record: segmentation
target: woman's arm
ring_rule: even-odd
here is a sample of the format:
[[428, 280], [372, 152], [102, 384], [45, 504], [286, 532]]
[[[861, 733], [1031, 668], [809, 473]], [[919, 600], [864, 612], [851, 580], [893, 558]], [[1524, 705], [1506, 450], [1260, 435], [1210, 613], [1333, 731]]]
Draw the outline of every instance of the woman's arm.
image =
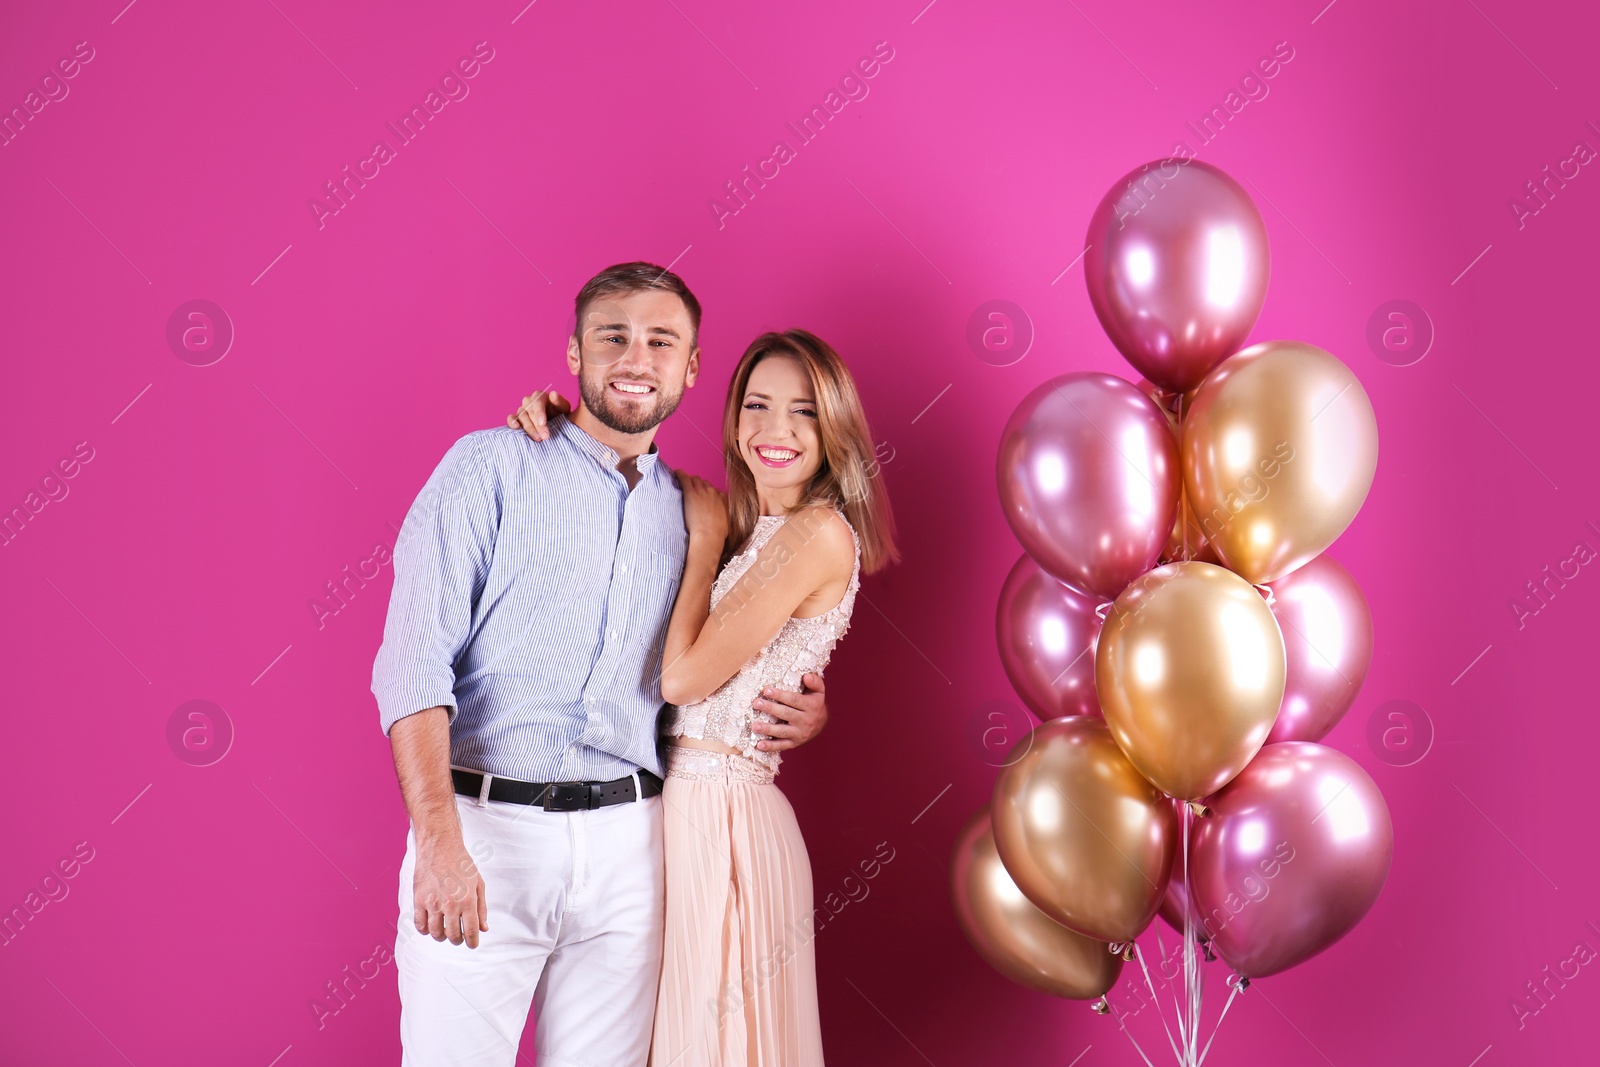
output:
[[683, 582], [669, 627], [663, 659], [661, 690], [664, 701], [682, 705], [702, 700], [734, 675], [749, 659], [766, 646], [809, 596], [848, 579], [854, 561], [854, 541], [849, 528], [834, 510], [815, 506], [794, 514], [765, 544], [746, 573], [711, 612], [709, 608], [709, 581], [704, 594], [691, 590], [692, 604], [684, 604], [690, 580], [702, 581], [708, 567], [713, 571], [722, 546], [702, 545], [697, 554], [693, 532]]

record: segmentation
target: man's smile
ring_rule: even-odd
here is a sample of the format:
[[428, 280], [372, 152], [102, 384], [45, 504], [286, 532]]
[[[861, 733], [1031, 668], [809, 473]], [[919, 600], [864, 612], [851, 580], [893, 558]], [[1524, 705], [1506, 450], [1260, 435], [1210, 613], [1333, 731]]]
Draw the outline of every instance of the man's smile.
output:
[[628, 397], [639, 397], [648, 396], [656, 392], [655, 387], [646, 383], [633, 380], [613, 380], [607, 387], [613, 392]]

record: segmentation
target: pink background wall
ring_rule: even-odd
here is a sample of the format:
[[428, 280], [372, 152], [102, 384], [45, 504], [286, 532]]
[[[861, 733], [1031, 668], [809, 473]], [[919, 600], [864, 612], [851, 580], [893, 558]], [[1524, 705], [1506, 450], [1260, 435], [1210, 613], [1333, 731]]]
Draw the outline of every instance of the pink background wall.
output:
[[[0, 39], [0, 105], [9, 111], [81, 40], [94, 55], [0, 152], [4, 420], [0, 420], [0, 507], [56, 494], [0, 552], [8, 713], [0, 774], [0, 911], [49, 886], [56, 896], [0, 952], [0, 1062], [36, 1064], [335, 1064], [395, 1061], [399, 1050], [392, 964], [319, 1026], [311, 1001], [390, 941], [405, 820], [368, 684], [391, 580], [387, 565], [320, 625], [309, 602], [383, 546], [450, 441], [499, 421], [524, 392], [559, 379], [572, 293], [594, 269], [629, 258], [674, 262], [704, 302], [707, 378], [661, 435], [672, 463], [711, 474], [721, 389], [740, 349], [760, 329], [804, 324], [837, 344], [860, 375], [904, 536], [905, 564], [869, 582], [830, 676], [833, 725], [782, 776], [808, 837], [820, 899], [886, 841], [896, 857], [818, 936], [826, 1046], [834, 1064], [1134, 1064], [1114, 1022], [999, 978], [965, 944], [946, 899], [945, 864], [958, 826], [988, 797], [998, 758], [979, 741], [993, 701], [1013, 702], [991, 636], [995, 595], [1018, 550], [998, 508], [991, 463], [1011, 407], [1044, 377], [1079, 368], [1133, 376], [1098, 329], [1075, 261], [1093, 205], [1118, 174], [1170, 150], [1279, 41], [1294, 57], [1201, 153], [1255, 191], [1272, 239], [1275, 272], [1255, 340], [1289, 336], [1329, 348], [1357, 369], [1378, 412], [1383, 454], [1368, 505], [1332, 551], [1361, 581], [1376, 616], [1378, 651], [1362, 696], [1329, 740], [1374, 774], [1394, 813], [1397, 859], [1376, 909], [1345, 942], [1240, 999], [1217, 1041], [1212, 1063], [1534, 1065], [1592, 1056], [1600, 977], [1587, 965], [1519, 1028], [1511, 1001], [1583, 943], [1600, 950], [1600, 867], [1589, 810], [1594, 767], [1593, 671], [1600, 577], [1589, 564], [1519, 629], [1510, 601], [1582, 541], [1600, 550], [1592, 316], [1600, 178], [1588, 164], [1520, 227], [1507, 201], [1581, 142], [1600, 149], [1593, 13], [1488, 0], [1431, 3], [979, 4], [957, 0], [759, 5], [677, 0], [603, 9], [560, 1], [391, 5], [110, 3], [8, 6]], [[321, 228], [306, 204], [482, 40], [494, 50], [467, 88]], [[1395, 298], [1424, 308], [1437, 336], [1421, 362], [1395, 367], [1367, 345], [1368, 317]], [[992, 298], [1019, 304], [1036, 334], [1027, 356], [1003, 368], [968, 348], [967, 319]], [[168, 347], [168, 318], [196, 298], [219, 305], [237, 334], [220, 362], [194, 367]], [[191, 699], [220, 706], [233, 735], [222, 760], [200, 767], [177, 757], [168, 722]], [[1435, 739], [1414, 765], [1369, 744], [1367, 721], [1391, 699], [1420, 706]], [[880, 42], [894, 55], [812, 144], [787, 130]], [[797, 155], [721, 228], [707, 201], [782, 138]], [[1148, 1010], [1129, 1024], [1153, 1056], [1165, 1044]], [[46, 479], [84, 441], [73, 476]]]

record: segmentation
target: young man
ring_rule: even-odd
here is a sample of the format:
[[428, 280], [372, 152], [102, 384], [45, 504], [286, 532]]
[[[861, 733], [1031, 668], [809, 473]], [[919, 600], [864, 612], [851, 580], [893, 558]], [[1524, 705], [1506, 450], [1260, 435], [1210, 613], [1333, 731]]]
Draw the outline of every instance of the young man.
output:
[[[406, 1065], [511, 1065], [532, 1004], [541, 1065], [645, 1064], [661, 963], [663, 910], [661, 758], [657, 743], [661, 646], [688, 546], [680, 490], [653, 443], [656, 427], [673, 412], [699, 373], [699, 304], [679, 277], [651, 264], [630, 262], [602, 271], [579, 291], [567, 356], [582, 402], [540, 442], [511, 427], [472, 432], [453, 444], [407, 515], [395, 549], [395, 583], [372, 681], [411, 823], [399, 886], [401, 925], [396, 947]], [[808, 674], [805, 694], [780, 694], [762, 707], [786, 721], [764, 745], [788, 748], [813, 738], [826, 722], [821, 679]]]

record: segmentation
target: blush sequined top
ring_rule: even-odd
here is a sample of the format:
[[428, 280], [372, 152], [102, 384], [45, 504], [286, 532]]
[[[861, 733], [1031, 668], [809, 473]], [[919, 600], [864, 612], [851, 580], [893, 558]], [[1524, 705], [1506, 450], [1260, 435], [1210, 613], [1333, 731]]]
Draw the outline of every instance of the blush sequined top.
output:
[[[773, 639], [723, 685], [700, 702], [673, 708], [664, 733], [719, 742], [738, 749], [743, 756], [776, 773], [782, 754], [758, 749], [754, 746], [764, 735], [751, 733], [752, 721], [777, 722], [774, 716], [753, 710], [752, 703], [766, 687], [800, 692], [804, 673], [822, 674], [836, 645], [848, 629], [859, 582], [860, 540], [846, 522], [855, 543], [855, 561], [846, 591], [839, 603], [819, 616], [787, 619]], [[730, 559], [715, 580], [710, 597], [713, 611], [754, 563], [762, 547], [786, 521], [786, 516], [759, 516], [744, 549]]]

